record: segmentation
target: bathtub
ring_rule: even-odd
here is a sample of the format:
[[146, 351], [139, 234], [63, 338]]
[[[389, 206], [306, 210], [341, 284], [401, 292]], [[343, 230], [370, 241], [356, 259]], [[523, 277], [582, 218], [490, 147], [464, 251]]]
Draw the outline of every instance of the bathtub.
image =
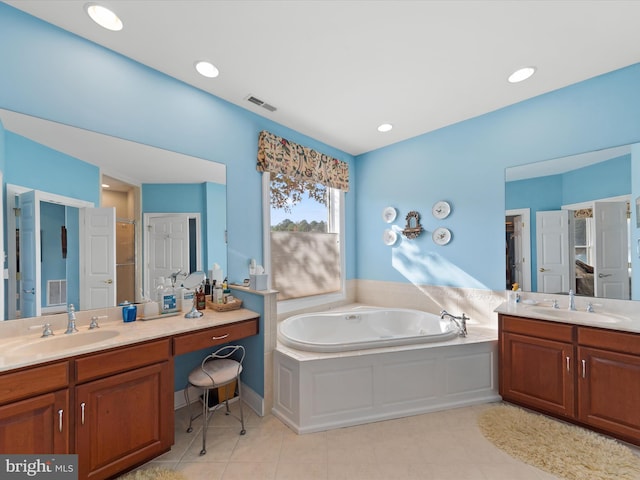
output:
[[449, 320], [443, 320], [437, 315], [416, 310], [396, 308], [388, 309], [358, 309], [342, 312], [324, 312], [298, 315], [290, 317], [280, 323], [278, 329], [278, 339], [283, 345], [300, 350], [318, 352], [338, 352], [430, 342], [445, 341], [458, 335], [458, 330], [454, 323]]
[[498, 401], [497, 348], [497, 326], [483, 326], [472, 320], [468, 323], [468, 337], [460, 337], [451, 322], [441, 322], [439, 316], [406, 309], [384, 309], [357, 307], [335, 312], [324, 312], [290, 317], [279, 324], [277, 345], [273, 355], [274, 404], [272, 413], [299, 434], [315, 432], [459, 407]]

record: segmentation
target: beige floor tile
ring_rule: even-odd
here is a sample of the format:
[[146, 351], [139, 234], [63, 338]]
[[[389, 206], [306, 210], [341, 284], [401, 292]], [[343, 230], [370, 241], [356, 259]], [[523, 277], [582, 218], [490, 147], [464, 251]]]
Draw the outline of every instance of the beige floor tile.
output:
[[[239, 435], [239, 421], [219, 411], [212, 418], [208, 432], [207, 454], [200, 457], [201, 441], [201, 419], [195, 420], [193, 433], [186, 433], [188, 414], [186, 407], [176, 411], [175, 429], [175, 443], [171, 451], [142, 467], [162, 466], [182, 471], [192, 480], [258, 480], [265, 479], [289, 480], [386, 480], [398, 478], [409, 480], [557, 480], [554, 476], [518, 461], [502, 451], [485, 439], [476, 424], [477, 415], [490, 405], [480, 405], [310, 434], [298, 435], [272, 415], [258, 416], [249, 408], [245, 409], [246, 436]], [[238, 414], [238, 403], [231, 404], [232, 413]]]
[[202, 448], [202, 433], [194, 433], [186, 435], [194, 435], [194, 439], [180, 461], [192, 463], [228, 462], [241, 436], [235, 430], [224, 428], [212, 428], [210, 427], [207, 432], [206, 455], [199, 455]]
[[194, 463], [182, 462], [177, 466], [176, 470], [181, 472], [190, 480], [221, 480], [227, 465], [226, 462], [216, 463], [218, 462], [204, 463]]
[[328, 480], [328, 463], [285, 463], [279, 462], [276, 471], [276, 480]]
[[247, 462], [239, 463], [229, 462], [227, 466], [221, 480], [271, 480], [275, 479], [277, 464], [276, 462]]
[[305, 435], [297, 435], [292, 432], [283, 434], [282, 448], [280, 453], [279, 462], [284, 463], [327, 463], [328, 459], [327, 452], [327, 436], [325, 432], [314, 433]]
[[265, 431], [259, 429], [254, 431], [247, 431], [247, 434], [241, 437], [238, 441], [229, 461], [234, 462], [273, 463], [278, 462], [283, 440], [284, 432], [269, 429]]
[[485, 476], [478, 466], [479, 465], [473, 465], [450, 463], [440, 463], [426, 466], [431, 476], [432, 480], [495, 480], [494, 478]]

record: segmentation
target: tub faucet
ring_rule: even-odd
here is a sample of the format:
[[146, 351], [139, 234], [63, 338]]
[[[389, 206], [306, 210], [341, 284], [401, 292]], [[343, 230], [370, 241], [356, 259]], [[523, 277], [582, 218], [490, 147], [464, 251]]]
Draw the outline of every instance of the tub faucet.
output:
[[571, 311], [575, 311], [576, 310], [575, 303], [575, 294], [572, 288], [569, 291], [569, 305], [568, 309]]
[[463, 312], [461, 316], [455, 316], [449, 313], [445, 310], [440, 311], [440, 318], [443, 319], [447, 317], [456, 325], [459, 331], [459, 336], [466, 337], [467, 335], [466, 321], [470, 319]]
[[73, 304], [70, 304], [68, 310], [68, 324], [67, 329], [64, 334], [71, 334], [79, 331], [76, 329], [76, 320], [75, 309]]

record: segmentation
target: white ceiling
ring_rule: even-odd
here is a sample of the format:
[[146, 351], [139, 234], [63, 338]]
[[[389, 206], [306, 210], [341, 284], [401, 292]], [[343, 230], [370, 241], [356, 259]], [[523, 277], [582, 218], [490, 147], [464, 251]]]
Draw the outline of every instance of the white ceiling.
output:
[[[425, 133], [640, 61], [640, 1], [603, 0], [499, 1], [477, 0], [353, 0], [349, 1], [279, 0], [104, 0], [103, 4], [113, 9], [125, 23], [122, 32], [110, 32], [95, 25], [84, 12], [84, 0], [10, 0], [5, 2], [226, 100], [354, 155]], [[505, 79], [517, 67], [536, 65], [538, 73], [528, 81], [514, 86]], [[218, 66], [221, 75], [213, 80], [198, 76], [193, 67], [195, 60], [208, 59]], [[274, 114], [245, 101], [249, 93], [278, 108]], [[385, 135], [376, 131], [378, 123], [391, 122], [395, 128]]]

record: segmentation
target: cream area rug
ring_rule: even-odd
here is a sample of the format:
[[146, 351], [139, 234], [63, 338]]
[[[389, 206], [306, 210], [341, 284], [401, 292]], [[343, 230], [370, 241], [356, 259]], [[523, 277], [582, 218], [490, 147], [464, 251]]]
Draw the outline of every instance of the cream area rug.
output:
[[189, 480], [183, 474], [174, 470], [164, 468], [154, 467], [155, 468], [143, 469], [130, 472], [118, 478], [118, 480]]
[[629, 448], [614, 440], [582, 428], [510, 405], [503, 404], [489, 408], [478, 416], [478, 424], [484, 436], [498, 447], [517, 459], [564, 479], [571, 480], [640, 480], [640, 458]]

